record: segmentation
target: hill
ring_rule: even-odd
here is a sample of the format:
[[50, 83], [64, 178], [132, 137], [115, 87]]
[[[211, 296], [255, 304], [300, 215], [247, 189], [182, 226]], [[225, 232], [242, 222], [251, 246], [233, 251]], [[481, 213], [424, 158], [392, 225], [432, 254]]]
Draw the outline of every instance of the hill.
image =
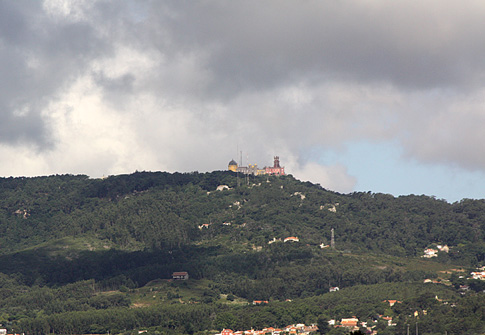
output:
[[[19, 327], [28, 333], [93, 333], [103, 331], [120, 332], [144, 326], [153, 328], [153, 332], [189, 333], [224, 327], [271, 325], [280, 326], [282, 322], [315, 322], [323, 316], [341, 317], [356, 315], [369, 320], [387, 310], [380, 303], [387, 298], [403, 299], [409, 308], [431, 308], [441, 312], [428, 318], [430, 332], [447, 324], [436, 325], [437, 319], [446, 318], [450, 330], [459, 326], [451, 316], [455, 311], [444, 310], [429, 300], [432, 295], [444, 296], [465, 310], [483, 296], [483, 292], [460, 295], [458, 289], [465, 279], [459, 277], [458, 268], [472, 269], [485, 264], [484, 228], [485, 220], [485, 201], [468, 199], [452, 204], [426, 196], [395, 197], [384, 194], [365, 193], [339, 194], [308, 182], [301, 182], [290, 176], [261, 176], [242, 181], [233, 172], [217, 171], [210, 173], [186, 173], [142, 172], [99, 179], [69, 175], [29, 178], [0, 178], [0, 295], [4, 303], [0, 310], [0, 323], [12, 327]], [[408, 309], [388, 310], [399, 321], [396, 327], [382, 327], [381, 333], [402, 331], [408, 319]], [[325, 303], [330, 286], [342, 289], [333, 296], [346, 296], [344, 292], [360, 292], [352, 299], [340, 298], [338, 310]], [[189, 271], [191, 280], [181, 283], [166, 283], [173, 271]], [[470, 314], [471, 322], [467, 329], [483, 329], [484, 318], [476, 311]], [[421, 257], [426, 248], [435, 248], [446, 245], [432, 260]], [[275, 305], [250, 308], [246, 305], [254, 300], [266, 300]], [[154, 318], [162, 312], [172, 314], [171, 321]], [[482, 283], [473, 281], [472, 290], [481, 291]], [[425, 278], [442, 284], [430, 286], [423, 284]], [[335, 248], [330, 248], [332, 228], [335, 233]], [[416, 287], [405, 294], [399, 293], [403, 287]], [[250, 314], [256, 311], [267, 313], [266, 318]], [[125, 320], [126, 324], [111, 324], [108, 320]], [[147, 292], [163, 292], [150, 299]], [[295, 312], [304, 306], [310, 306], [305, 313]], [[283, 242], [288, 237], [295, 237], [295, 242]], [[360, 291], [347, 291], [358, 287], [366, 287]], [[278, 313], [293, 315], [285, 318]]]

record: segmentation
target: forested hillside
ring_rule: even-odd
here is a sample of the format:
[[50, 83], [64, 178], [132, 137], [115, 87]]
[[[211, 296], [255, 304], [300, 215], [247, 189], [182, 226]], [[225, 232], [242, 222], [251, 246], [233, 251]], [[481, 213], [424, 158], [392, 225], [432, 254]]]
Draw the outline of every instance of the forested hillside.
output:
[[[484, 252], [480, 253], [485, 223], [485, 200], [465, 200], [452, 204], [426, 196], [410, 196], [394, 197], [386, 194], [356, 193], [345, 195], [331, 192], [310, 183], [302, 183], [290, 176], [276, 177], [252, 177], [249, 185], [237, 186], [236, 176], [230, 172], [224, 172], [179, 174], [139, 172], [131, 175], [112, 176], [105, 179], [90, 179], [85, 176], [56, 176], [33, 178], [16, 178], [0, 179], [0, 253], [5, 254], [68, 236], [81, 236], [92, 237], [120, 250], [146, 250], [179, 249], [183, 246], [216, 238], [228, 238], [227, 247], [241, 247], [246, 244], [265, 245], [270, 239], [296, 235], [306, 244], [315, 245], [329, 242], [331, 228], [335, 228], [337, 248], [341, 250], [381, 252], [399, 256], [420, 256], [425, 247], [434, 242], [456, 247], [450, 254], [450, 258], [463, 258], [461, 254], [472, 247], [474, 255], [466, 261], [482, 262]], [[230, 189], [215, 191], [218, 185], [227, 185]], [[203, 224], [209, 224], [209, 229], [197, 229]], [[232, 226], [223, 226], [226, 221]]]
[[[209, 173], [186, 173], [140, 172], [101, 179], [67, 175], [32, 178], [0, 178], [0, 289], [0, 322], [8, 327], [18, 327], [31, 334], [122, 332], [141, 327], [152, 327], [152, 332], [191, 333], [224, 327], [255, 327], [265, 322], [263, 317], [250, 316], [256, 309], [242, 306], [253, 300], [268, 300], [276, 305], [256, 308], [264, 310], [268, 325], [280, 326], [284, 322], [315, 322], [319, 319], [356, 315], [370, 319], [385, 312], [380, 300], [396, 297], [412, 307], [390, 311], [401, 322], [393, 327], [381, 327], [381, 334], [402, 331], [412, 308], [435, 308], [440, 313], [427, 315], [430, 334], [447, 326], [437, 321], [446, 318], [449, 330], [459, 326], [452, 317], [454, 310], [443, 310], [428, 298], [439, 293], [464, 310], [483, 299], [483, 284], [473, 281], [472, 291], [464, 296], [457, 290], [465, 281], [452, 271], [460, 267], [466, 271], [485, 265], [485, 200], [465, 200], [452, 204], [426, 196], [402, 196], [368, 193], [339, 194], [307, 182], [300, 182], [291, 176], [238, 178], [233, 172], [220, 171]], [[162, 298], [148, 299], [144, 290], [155, 282], [171, 278], [173, 271], [188, 271], [191, 279], [183, 284], [161, 282], [150, 289], [161, 293]], [[325, 305], [330, 286], [342, 289], [335, 296], [345, 297], [345, 291], [366, 286], [354, 298], [362, 302], [339, 300], [340, 307]], [[482, 331], [485, 321], [482, 308], [470, 313], [471, 322], [466, 331]], [[438, 245], [448, 247], [431, 260], [421, 258], [425, 249]], [[422, 282], [430, 278], [442, 283], [431, 289]], [[329, 248], [332, 228], [335, 234], [335, 248]], [[414, 285], [415, 289], [403, 294], [399, 288]], [[286, 237], [296, 237], [299, 242], [283, 242]], [[305, 313], [293, 311], [303, 307], [308, 309]], [[173, 313], [167, 320], [158, 316]]]

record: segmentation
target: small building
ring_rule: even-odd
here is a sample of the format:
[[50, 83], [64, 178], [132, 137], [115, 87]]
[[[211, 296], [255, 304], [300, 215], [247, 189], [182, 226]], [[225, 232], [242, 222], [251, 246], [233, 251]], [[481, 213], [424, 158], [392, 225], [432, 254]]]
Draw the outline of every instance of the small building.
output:
[[303, 332], [304, 334], [315, 333], [318, 331], [318, 326], [315, 324], [311, 324], [313, 325], [305, 326], [303, 328]]
[[402, 303], [401, 301], [395, 300], [385, 300], [382, 302], [387, 303], [385, 302], [389, 303], [390, 308], [391, 307], [395, 305], [397, 303]]
[[187, 271], [186, 273], [185, 271], [183, 272], [173, 272], [172, 277], [175, 280], [185, 280], [189, 279], [189, 275]]
[[255, 305], [268, 304], [269, 302], [270, 301], [266, 301], [254, 300], [253, 303], [253, 305]]
[[297, 237], [288, 237], [284, 239], [284, 242], [299, 242], [299, 238]]
[[393, 324], [393, 320], [392, 317], [382, 316], [381, 318], [382, 320], [387, 321], [389, 327], [390, 326], [395, 326], [398, 324], [394, 323]]
[[329, 292], [334, 292], [339, 291], [339, 287], [330, 287], [329, 290]]
[[274, 327], [270, 327], [268, 328], [263, 328], [262, 330], [264, 334], [269, 334], [274, 335], [275, 333], [275, 329]]
[[439, 250], [440, 251], [448, 253], [449, 251], [449, 247], [447, 245], [441, 246], [443, 245], [437, 245], [437, 247]]
[[277, 239], [274, 237], [272, 240], [268, 241], [268, 244], [271, 244], [277, 242], [281, 242], [281, 238]]
[[220, 185], [215, 189], [218, 191], [228, 190], [230, 189], [229, 186], [225, 185]]
[[424, 250], [424, 255], [421, 257], [428, 258], [437, 257], [438, 255], [437, 256], [438, 251], [437, 249], [433, 249], [429, 248]]
[[359, 320], [356, 318], [342, 318], [341, 321], [341, 325], [344, 327], [357, 327], [358, 325]]
[[483, 280], [485, 280], [485, 271], [481, 271], [483, 272], [471, 272], [472, 279]]
[[221, 333], [221, 335], [233, 335], [234, 332], [230, 329], [223, 329]]

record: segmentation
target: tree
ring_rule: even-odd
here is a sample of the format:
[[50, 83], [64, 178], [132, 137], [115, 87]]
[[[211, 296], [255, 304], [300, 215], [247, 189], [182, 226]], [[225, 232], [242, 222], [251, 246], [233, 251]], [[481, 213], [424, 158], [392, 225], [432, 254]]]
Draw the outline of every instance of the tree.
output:
[[224, 312], [219, 314], [218, 314], [215, 321], [215, 326], [216, 328], [221, 330], [227, 328], [234, 329], [236, 325], [237, 321], [237, 319], [232, 312]]
[[326, 334], [331, 330], [330, 326], [328, 322], [329, 321], [329, 317], [326, 315], [323, 314], [318, 317], [317, 322], [318, 332], [323, 335], [324, 334]]

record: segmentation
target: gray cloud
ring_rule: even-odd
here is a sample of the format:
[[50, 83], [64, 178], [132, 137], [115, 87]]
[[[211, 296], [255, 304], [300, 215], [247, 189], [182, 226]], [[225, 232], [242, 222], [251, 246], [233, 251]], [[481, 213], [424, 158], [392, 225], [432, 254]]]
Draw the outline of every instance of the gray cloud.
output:
[[[36, 146], [60, 155], [71, 151], [83, 156], [91, 148], [101, 150], [91, 155], [93, 162], [83, 159], [82, 166], [91, 171], [96, 169], [101, 157], [106, 157], [104, 169], [114, 173], [136, 169], [205, 170], [223, 168], [234, 155], [238, 144], [260, 165], [270, 164], [273, 154], [285, 155], [287, 164], [300, 173], [339, 181], [348, 191], [355, 182], [341, 165], [322, 170], [304, 154], [311, 148], [344, 150], [347, 143], [359, 140], [400, 142], [407, 157], [429, 163], [452, 164], [471, 169], [485, 169], [484, 155], [471, 149], [474, 143], [483, 141], [479, 125], [483, 123], [483, 104], [480, 99], [485, 79], [485, 44], [479, 42], [485, 28], [485, 6], [479, 2], [429, 1], [299, 1], [151, 1], [81, 2], [47, 0], [42, 3], [22, 1], [0, 3], [0, 144], [16, 147]], [[66, 166], [75, 167], [74, 158]]]
[[[257, 89], [273, 87], [297, 80], [348, 80], [362, 82], [388, 82], [399, 87], [414, 89], [482, 84], [485, 62], [483, 55], [485, 46], [478, 42], [485, 25], [483, 18], [484, 7], [478, 3], [455, 4], [432, 1], [419, 5], [405, 1], [385, 2], [333, 2], [249, 1], [224, 3], [214, 1], [190, 5], [184, 2], [170, 2], [172, 19], [159, 21], [162, 29], [170, 31], [171, 45], [176, 49], [203, 50], [211, 54], [207, 64], [216, 77], [213, 84], [234, 90]], [[167, 12], [164, 4], [154, 12]]]
[[101, 43], [94, 28], [86, 23], [79, 22], [59, 21], [47, 15], [43, 10], [40, 2], [1, 2], [0, 7], [0, 75], [2, 79], [0, 86], [0, 141], [5, 143], [30, 142], [41, 148], [52, 144], [47, 124], [41, 112], [47, 105], [65, 86], [70, 84], [83, 70], [92, 58], [98, 57], [110, 46], [105, 43]]

